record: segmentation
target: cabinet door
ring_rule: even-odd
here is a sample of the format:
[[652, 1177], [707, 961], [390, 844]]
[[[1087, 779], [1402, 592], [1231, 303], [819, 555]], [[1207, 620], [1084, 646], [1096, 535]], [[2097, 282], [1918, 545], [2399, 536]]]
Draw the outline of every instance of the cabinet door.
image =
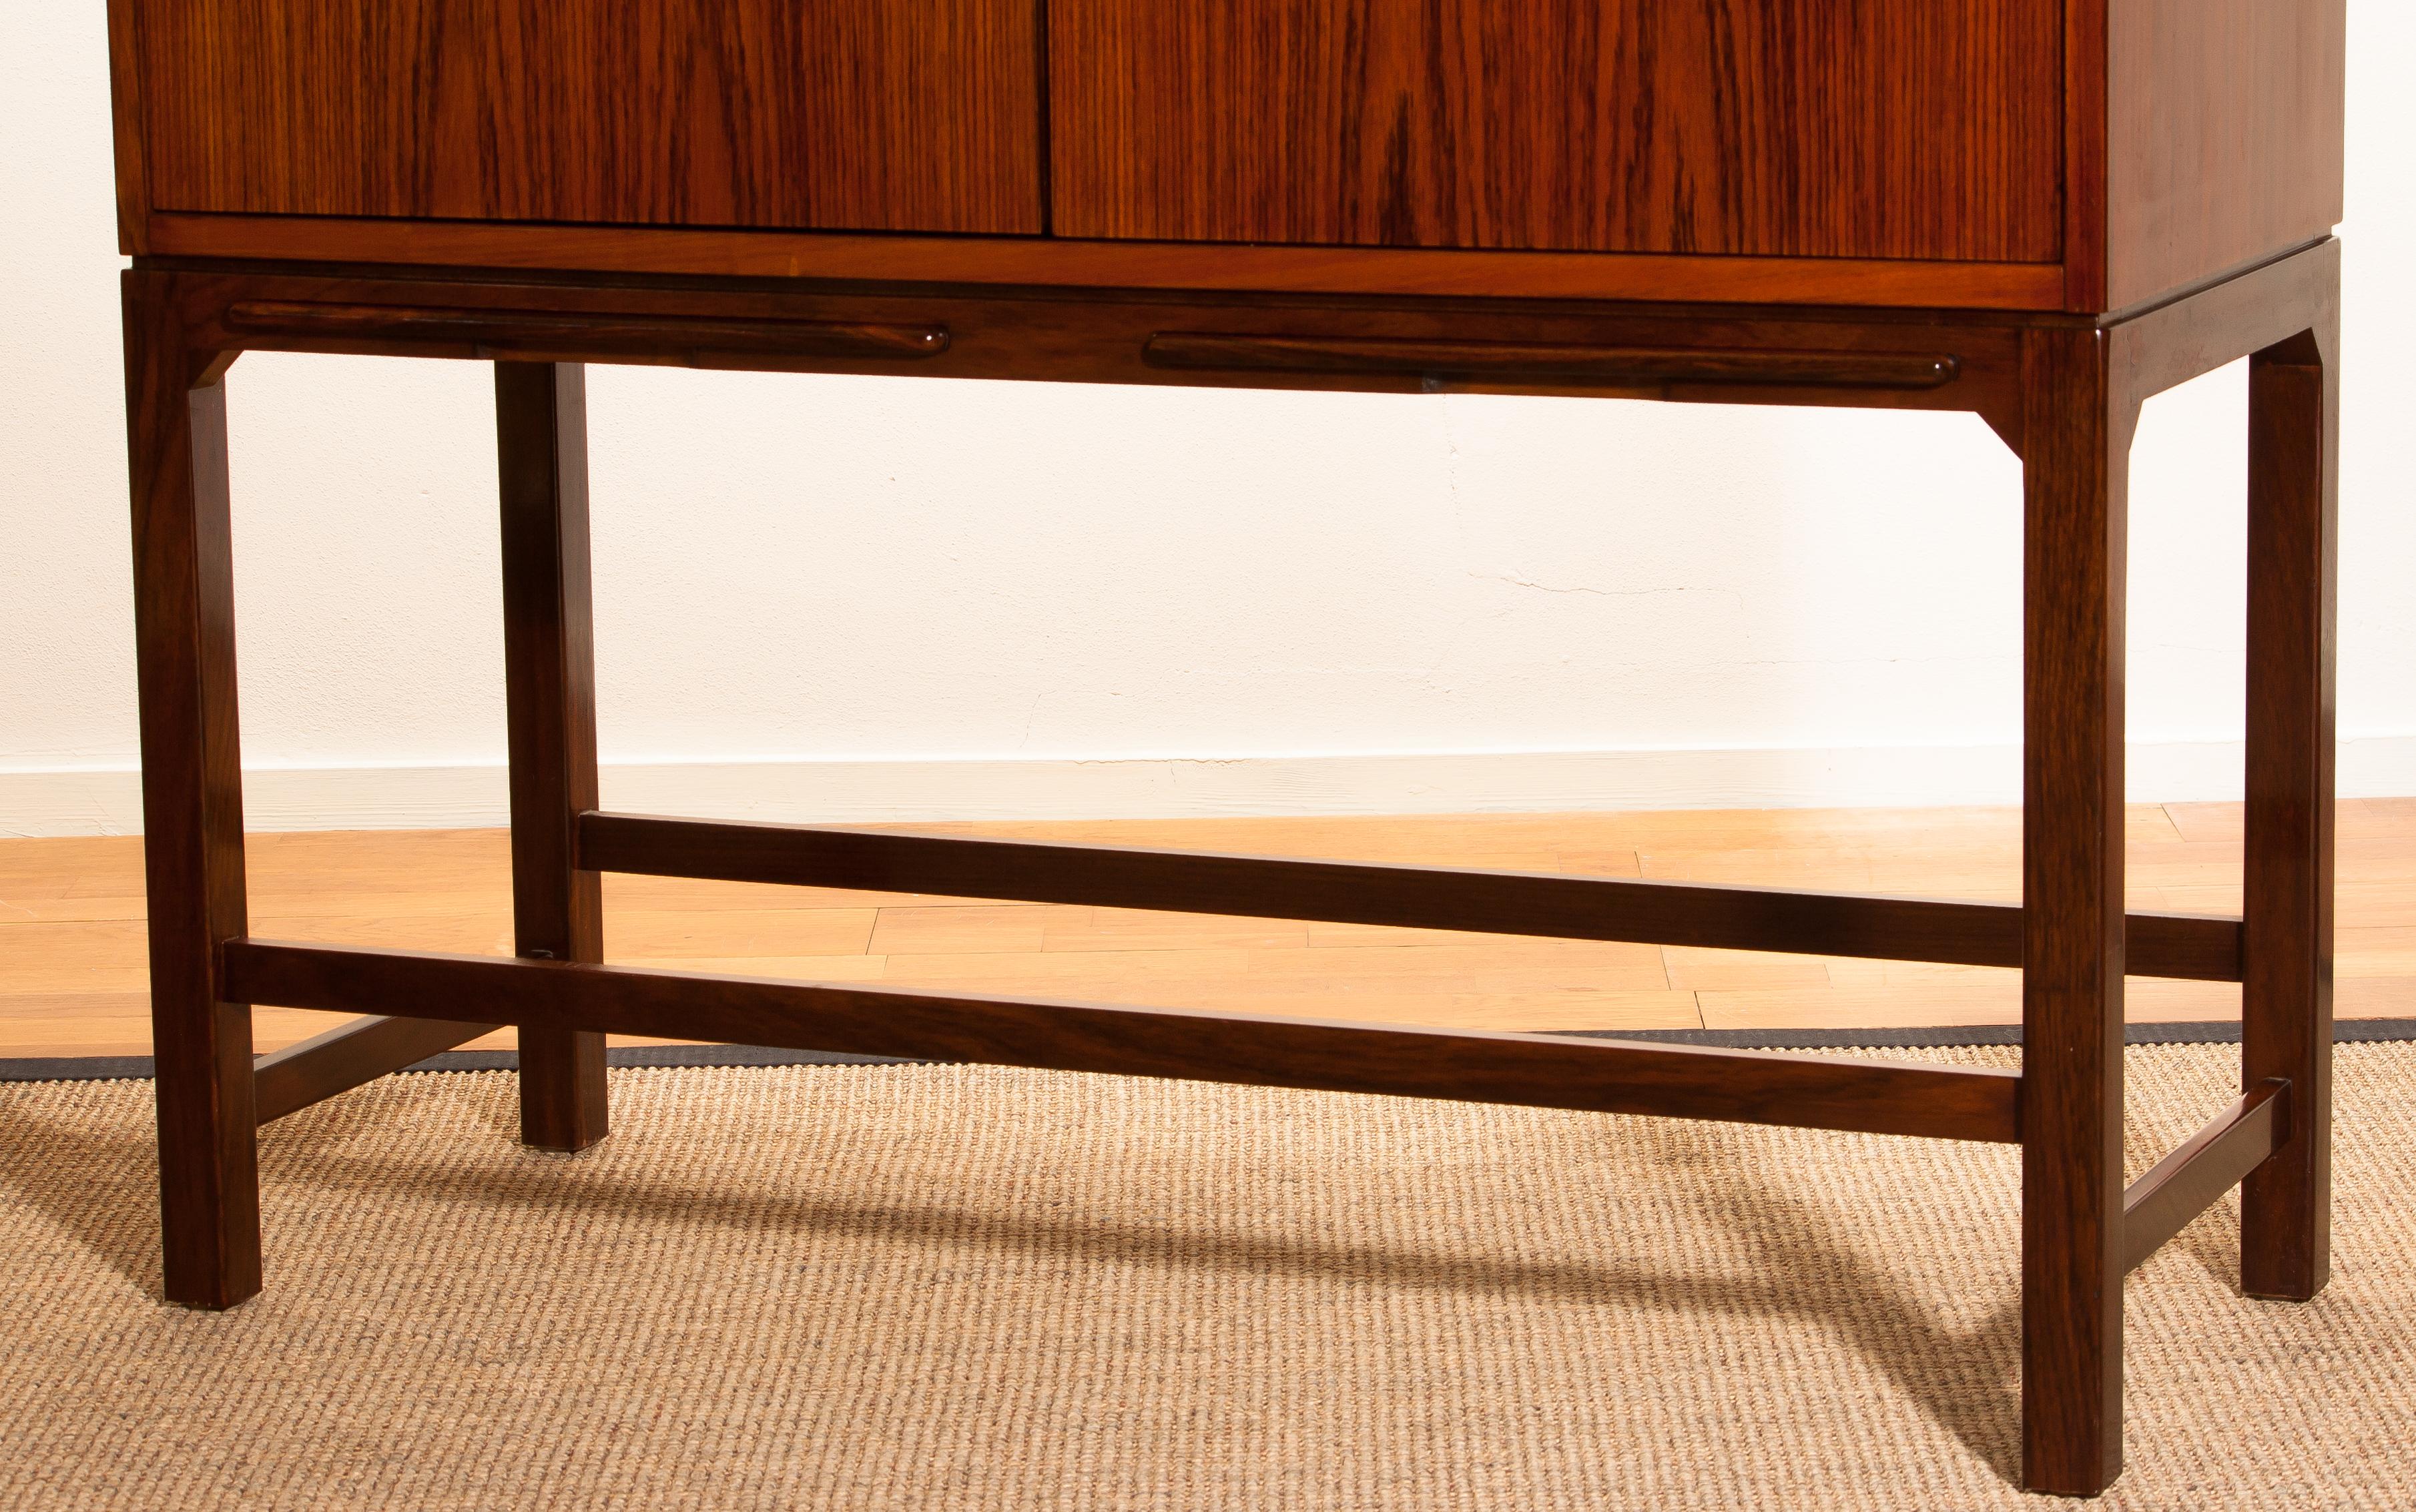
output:
[[1055, 227], [1064, 235], [1304, 243], [2054, 262], [2061, 245], [2061, 0], [1050, 0]]
[[1034, 0], [137, 0], [136, 34], [152, 206], [158, 210], [616, 223], [1021, 233], [1041, 230], [1039, 39]]

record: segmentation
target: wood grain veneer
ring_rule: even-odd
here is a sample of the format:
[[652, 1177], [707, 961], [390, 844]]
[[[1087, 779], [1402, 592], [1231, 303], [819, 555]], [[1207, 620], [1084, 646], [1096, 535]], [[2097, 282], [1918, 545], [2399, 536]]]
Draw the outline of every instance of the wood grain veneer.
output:
[[151, 253], [175, 257], [702, 276], [1257, 293], [1316, 293], [2023, 310], [2054, 310], [2064, 302], [2064, 270], [2057, 265], [1821, 258], [1768, 258], [1206, 244], [1005, 236], [935, 236], [175, 213], [150, 216], [141, 226]]
[[605, 0], [491, 0], [475, 7], [410, 0], [339, 5], [309, 0], [135, 0], [131, 61], [141, 82], [151, 204], [155, 209], [503, 220], [1034, 233], [1042, 229], [1037, 9], [1031, 0], [732, 0], [629, 5]]
[[1050, 66], [1056, 224], [1065, 234], [1170, 239], [2050, 262], [2060, 254], [2061, 9], [2049, 0], [1052, 0]]
[[140, 254], [737, 276], [2027, 310], [2130, 310], [2323, 238], [2341, 218], [2347, 0], [754, 0], [616, 9], [596, 0], [451, 8], [428, 0], [339, 8], [290, 0], [109, 0], [122, 249]]
[[[2096, 249], [2080, 249], [2077, 308], [2122, 310], [2325, 234], [2343, 216], [2346, 36], [2346, 0], [2069, 0], [2078, 23], [2106, 26], [2107, 84], [2104, 148], [2103, 287], [2092, 281]], [[2075, 140], [2089, 144], [2091, 121], [2076, 118]], [[2075, 187], [2088, 191], [2090, 173], [2077, 173]]]

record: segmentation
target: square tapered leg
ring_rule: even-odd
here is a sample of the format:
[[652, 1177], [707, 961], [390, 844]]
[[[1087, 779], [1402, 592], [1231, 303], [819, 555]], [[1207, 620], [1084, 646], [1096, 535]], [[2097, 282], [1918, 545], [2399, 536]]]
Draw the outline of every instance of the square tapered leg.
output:
[[[496, 363], [516, 950], [521, 957], [596, 963], [602, 960], [600, 877], [578, 866], [578, 817], [598, 806], [587, 488], [584, 368], [576, 364]], [[519, 1034], [523, 1141], [536, 1147], [573, 1153], [599, 1142], [609, 1131], [603, 1035], [594, 1032], [523, 1026]]]
[[2111, 1483], [2122, 1468], [2122, 998], [2125, 931], [2123, 887], [2123, 694], [2126, 462], [2135, 414], [2115, 393], [2106, 332], [2082, 327], [2035, 330], [2025, 335], [2025, 620], [2023, 1399], [2023, 1483], [2032, 1490], [2091, 1496]]
[[262, 1278], [250, 1008], [225, 999], [218, 945], [248, 932], [236, 689], [223, 358], [194, 351], [172, 279], [134, 271], [125, 276], [125, 330], [151, 990], [160, 1170], [164, 1293], [171, 1301], [200, 1308], [226, 1309], [258, 1293]]
[[2277, 1078], [2291, 1083], [2288, 1134], [2273, 1157], [2248, 1177], [2242, 1191], [2242, 1290], [2257, 1296], [2306, 1301], [2323, 1288], [2329, 1274], [2331, 1090], [2333, 1024], [2334, 658], [2336, 564], [2337, 303], [2315, 329], [2255, 355], [2250, 367], [2248, 696], [2244, 886], [2243, 1084]]

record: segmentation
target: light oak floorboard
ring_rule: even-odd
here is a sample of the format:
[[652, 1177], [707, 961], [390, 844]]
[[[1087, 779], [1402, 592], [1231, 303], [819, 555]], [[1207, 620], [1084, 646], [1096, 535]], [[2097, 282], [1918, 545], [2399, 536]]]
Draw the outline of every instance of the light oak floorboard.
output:
[[[2019, 1021], [2019, 975], [1990, 969], [881, 893], [619, 876], [606, 878], [608, 959], [664, 969], [1442, 1026], [1544, 1031], [1724, 1028], [1840, 1029], [2014, 1023]], [[2019, 895], [2020, 820], [2010, 809], [1946, 809], [1294, 818], [933, 825], [940, 832], [1178, 849], [2009, 900]], [[139, 839], [0, 839], [0, 1057], [147, 1054], [148, 1048]], [[509, 952], [509, 847], [500, 830], [257, 835], [249, 842], [253, 930], [263, 936], [475, 953]], [[2343, 1017], [2416, 1017], [2416, 799], [2347, 801], [2340, 806], [2337, 1005]], [[2227, 915], [2240, 907], [2238, 805], [2136, 806], [2126, 816], [2132, 907]], [[2127, 1006], [2137, 1022], [2237, 1018], [2237, 987], [2134, 979]], [[264, 1051], [317, 1034], [335, 1020], [301, 1010], [258, 1009], [254, 1037]], [[478, 1044], [509, 1045], [507, 1030]]]

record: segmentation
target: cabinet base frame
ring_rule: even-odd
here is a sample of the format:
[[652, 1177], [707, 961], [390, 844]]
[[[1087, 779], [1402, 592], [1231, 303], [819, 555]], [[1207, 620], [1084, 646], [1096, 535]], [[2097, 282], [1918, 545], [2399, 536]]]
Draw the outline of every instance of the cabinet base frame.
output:
[[[2243, 1179], [2243, 1284], [2252, 1294], [2305, 1299], [2328, 1275], [2331, 853], [2339, 249], [2330, 240], [2149, 310], [2108, 315], [524, 275], [143, 260], [124, 279], [166, 1296], [188, 1307], [233, 1308], [260, 1289], [257, 1126], [502, 1023], [543, 1048], [522, 1081], [524, 1139], [572, 1150], [604, 1136], [604, 1032], [2020, 1143], [2024, 1152], [2024, 1484], [2037, 1490], [2094, 1495], [2121, 1470], [2122, 1277], [2174, 1231]], [[2025, 461], [2025, 893], [2019, 906], [1076, 847], [616, 816], [596, 808], [581, 362], [835, 372], [1397, 392], [1481, 391], [1970, 411], [1982, 416]], [[450, 957], [252, 939], [245, 901], [223, 375], [241, 352], [264, 349], [491, 360], [499, 367], [518, 959]], [[1489, 1035], [668, 974], [603, 966], [596, 876], [605, 870], [959, 891], [966, 894], [2021, 966], [2027, 1055], [2020, 1073], [1546, 1036]], [[2122, 900], [2122, 616], [2127, 447], [2145, 398], [2242, 356], [2251, 357], [2247, 906], [2241, 920], [2126, 914]], [[2243, 982], [2243, 1099], [2136, 1187], [2121, 1183], [2122, 982], [2126, 973]], [[378, 1015], [254, 1065], [248, 1005], [256, 1002]]]

